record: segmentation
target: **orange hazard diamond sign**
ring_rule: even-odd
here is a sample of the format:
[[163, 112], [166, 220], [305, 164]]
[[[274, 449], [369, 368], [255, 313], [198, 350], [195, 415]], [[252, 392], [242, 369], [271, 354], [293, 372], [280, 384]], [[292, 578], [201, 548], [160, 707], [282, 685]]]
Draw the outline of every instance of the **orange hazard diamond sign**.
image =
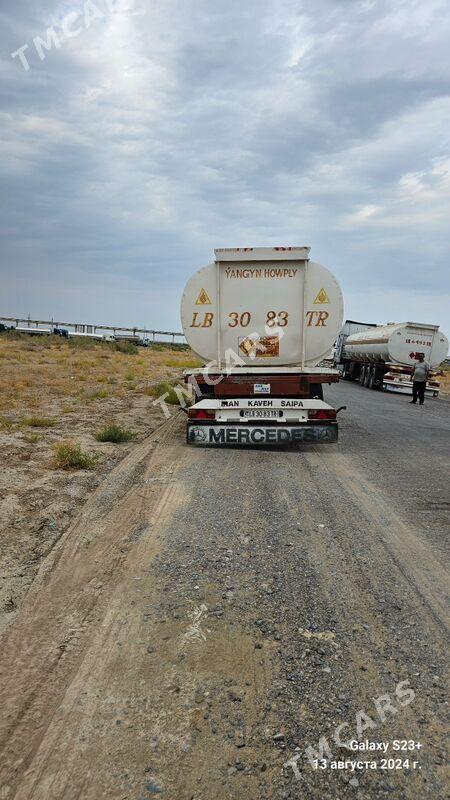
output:
[[208, 294], [204, 288], [202, 288], [196, 301], [196, 305], [210, 305], [211, 301]]
[[330, 302], [329, 298], [324, 288], [321, 288], [314, 301], [314, 304], [329, 304]]

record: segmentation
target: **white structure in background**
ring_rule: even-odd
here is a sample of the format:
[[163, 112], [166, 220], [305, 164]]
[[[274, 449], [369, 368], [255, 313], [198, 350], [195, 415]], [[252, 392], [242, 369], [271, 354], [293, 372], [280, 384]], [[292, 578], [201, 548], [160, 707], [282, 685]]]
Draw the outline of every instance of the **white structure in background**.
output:
[[[340, 361], [344, 378], [350, 380], [358, 380], [361, 385], [373, 389], [379, 388], [408, 394], [412, 393], [411, 372], [420, 354], [424, 359], [435, 371], [447, 356], [449, 343], [447, 338], [437, 325], [412, 322], [403, 323], [392, 323], [382, 326], [370, 327], [363, 331], [349, 335], [343, 343]], [[432, 374], [427, 382], [426, 393], [430, 396], [437, 397], [439, 393], [439, 383]]]

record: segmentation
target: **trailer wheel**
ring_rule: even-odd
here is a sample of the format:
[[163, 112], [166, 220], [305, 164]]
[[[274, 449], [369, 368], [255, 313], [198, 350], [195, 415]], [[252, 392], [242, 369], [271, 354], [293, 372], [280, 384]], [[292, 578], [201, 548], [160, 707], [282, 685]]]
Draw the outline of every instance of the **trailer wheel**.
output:
[[362, 366], [360, 370], [359, 377], [359, 382], [362, 387], [364, 384], [366, 368], [365, 366]]
[[367, 385], [369, 389], [373, 389], [375, 388], [376, 368], [377, 367], [371, 367], [369, 371], [368, 381]]
[[380, 390], [382, 387], [383, 380], [384, 374], [383, 370], [381, 369], [377, 366], [375, 366], [374, 369], [374, 380], [373, 389], [376, 390]]

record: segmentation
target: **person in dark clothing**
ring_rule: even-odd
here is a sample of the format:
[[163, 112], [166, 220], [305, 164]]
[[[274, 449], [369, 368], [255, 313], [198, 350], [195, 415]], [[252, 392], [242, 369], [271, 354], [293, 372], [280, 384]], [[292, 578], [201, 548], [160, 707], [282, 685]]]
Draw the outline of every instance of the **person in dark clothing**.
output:
[[416, 404], [418, 399], [420, 404], [424, 403], [426, 383], [430, 372], [430, 366], [425, 362], [423, 354], [418, 355], [418, 362], [414, 367], [412, 375], [413, 387], [413, 398], [411, 402], [412, 404]]

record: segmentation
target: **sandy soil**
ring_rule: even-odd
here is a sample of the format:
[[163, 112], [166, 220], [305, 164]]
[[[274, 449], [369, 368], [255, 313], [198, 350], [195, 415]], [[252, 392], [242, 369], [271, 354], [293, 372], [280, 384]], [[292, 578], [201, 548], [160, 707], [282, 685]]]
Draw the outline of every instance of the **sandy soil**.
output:
[[[372, 392], [357, 385], [340, 384], [330, 390], [334, 402], [348, 405], [338, 445], [290, 450], [213, 450], [188, 447], [184, 441], [184, 416], [176, 415], [132, 449], [93, 492], [45, 559], [13, 623], [2, 636], [0, 652], [0, 789], [3, 800], [149, 800], [156, 795], [172, 800], [333, 800], [353, 796], [361, 800], [434, 800], [445, 796], [445, 718], [448, 573], [445, 568], [445, 532], [448, 528], [445, 470], [448, 466], [448, 402], [440, 399], [415, 408], [405, 398]], [[414, 742], [407, 767], [383, 769], [381, 753], [358, 754], [378, 768], [313, 769], [305, 754], [325, 737], [335, 760], [356, 759], [344, 742], [355, 738], [388, 744], [391, 758], [395, 739]], [[410, 687], [408, 699], [396, 693], [399, 685]]]
[[[3, 467], [0, 476], [0, 633], [11, 623], [37, 573], [40, 564], [67, 529], [75, 513], [115, 465], [164, 420], [159, 409], [153, 406], [152, 386], [159, 380], [179, 375], [182, 367], [194, 359], [191, 354], [169, 349], [151, 351], [143, 348], [133, 354], [116, 352], [109, 346], [97, 345], [86, 347], [79, 343], [74, 346], [63, 340], [43, 341], [26, 337], [13, 339], [3, 335], [0, 340], [0, 456]], [[69, 440], [81, 445], [83, 451], [99, 456], [94, 470], [63, 471], [54, 468], [54, 446], [63, 440]], [[112, 421], [137, 434], [131, 443], [100, 443], [94, 439], [94, 433]]]

